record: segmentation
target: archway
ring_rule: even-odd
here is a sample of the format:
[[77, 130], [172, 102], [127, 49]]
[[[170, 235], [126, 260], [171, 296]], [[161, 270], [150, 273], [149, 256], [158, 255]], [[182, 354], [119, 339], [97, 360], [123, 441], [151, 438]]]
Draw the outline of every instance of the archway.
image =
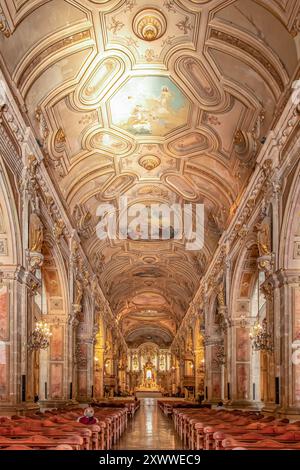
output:
[[18, 309], [18, 299], [23, 291], [18, 266], [22, 263], [20, 230], [18, 221], [15, 194], [17, 193], [11, 188], [14, 183], [13, 178], [9, 178], [5, 165], [0, 155], [0, 401], [2, 409], [7, 409], [25, 399], [25, 387], [21, 387], [21, 376], [26, 377], [26, 364], [20, 359], [24, 356], [25, 350], [20, 348], [20, 341], [24, 341], [26, 337], [26, 304]]
[[280, 348], [281, 353], [278, 363], [281, 373], [280, 372], [281, 381], [279, 389], [281, 408], [282, 413], [287, 414], [294, 414], [299, 413], [300, 405], [300, 356], [299, 351], [300, 329], [300, 289], [299, 285], [300, 265], [300, 187], [299, 182], [300, 166], [298, 162], [298, 165], [291, 169], [284, 182], [284, 193], [282, 213], [282, 225], [279, 243], [279, 263], [282, 268], [279, 274], [280, 312], [280, 334], [277, 338]]
[[253, 328], [257, 323], [261, 324], [264, 319], [266, 314], [265, 305], [265, 299], [261, 292], [261, 286], [265, 280], [264, 273], [258, 271], [258, 263], [259, 253], [257, 244], [252, 235], [248, 240], [239, 254], [239, 259], [234, 273], [231, 303], [232, 307], [231, 350], [231, 378], [232, 402], [236, 404], [250, 404], [254, 402], [259, 402], [265, 398], [267, 384], [265, 374], [267, 373], [266, 352], [257, 351], [252, 347], [251, 336]]
[[68, 298], [67, 279], [62, 257], [59, 251], [51, 238], [47, 238], [42, 245], [43, 264], [40, 271], [41, 283], [41, 287], [35, 298], [34, 320], [44, 320], [49, 326], [51, 335], [49, 339], [49, 347], [38, 351], [35, 374], [38, 379], [38, 383], [36, 377], [34, 387], [34, 394], [38, 396], [41, 404], [46, 405], [53, 402], [64, 402], [70, 398], [71, 390], [72, 376], [69, 351], [72, 351], [72, 344], [69, 344], [69, 329], [67, 308], [68, 302]]

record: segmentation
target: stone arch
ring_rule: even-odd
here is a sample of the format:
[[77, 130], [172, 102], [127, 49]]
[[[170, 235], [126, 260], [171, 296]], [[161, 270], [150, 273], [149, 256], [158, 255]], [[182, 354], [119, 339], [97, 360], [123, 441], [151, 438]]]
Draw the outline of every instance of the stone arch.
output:
[[14, 196], [13, 190], [3, 162], [2, 162], [0, 154], [0, 259], [1, 265], [10, 264], [15, 264], [13, 265], [21, 264], [22, 260], [22, 249], [20, 228], [17, 209]]
[[[286, 179], [286, 186], [285, 191], [288, 192], [288, 195], [285, 207], [283, 207], [283, 215], [279, 246], [279, 265], [283, 267], [283, 269], [293, 269], [297, 270], [300, 269], [300, 184], [299, 180], [300, 174], [300, 162], [297, 167], [293, 169], [289, 176]], [[295, 175], [290, 186], [289, 183], [290, 175], [294, 173]]]
[[50, 343], [49, 348], [40, 351], [38, 360], [39, 370], [38, 386], [34, 385], [35, 391], [41, 402], [49, 403], [54, 402], [58, 403], [67, 401], [70, 396], [70, 385], [72, 382], [72, 366], [69, 351], [72, 351], [72, 345], [70, 340], [68, 319], [69, 313], [69, 299], [68, 278], [62, 255], [59, 248], [51, 236], [46, 236], [42, 246], [43, 264], [40, 271], [41, 283], [41, 290], [36, 298], [34, 316], [47, 322], [51, 332]]
[[229, 379], [231, 384], [232, 400], [236, 403], [246, 403], [263, 400], [263, 385], [263, 371], [261, 368], [265, 362], [263, 353], [252, 351], [250, 335], [252, 328], [257, 320], [262, 321], [266, 314], [264, 307], [265, 301], [261, 292], [260, 287], [264, 280], [264, 275], [259, 272], [257, 261], [259, 257], [259, 252], [256, 238], [252, 232], [247, 239], [237, 255], [237, 260], [233, 274], [231, 296], [230, 301], [231, 321], [232, 325], [231, 332], [231, 345], [229, 353], [231, 360], [231, 367]]
[[281, 401], [282, 409], [288, 413], [299, 412], [300, 404], [300, 368], [298, 339], [300, 339], [300, 289], [299, 285], [300, 269], [300, 186], [299, 182], [300, 170], [300, 162], [296, 167], [292, 168], [285, 180], [285, 185], [283, 203], [286, 202], [283, 208], [282, 221], [279, 244], [279, 263], [282, 268], [279, 273], [279, 281], [280, 301], [281, 315], [285, 319], [284, 323], [281, 319], [279, 342], [281, 343], [281, 349], [282, 353], [280, 362], [281, 374]]
[[0, 154], [0, 265], [0, 404], [12, 405], [19, 401], [20, 389], [18, 384], [21, 374], [21, 364], [20, 349], [18, 346], [20, 339], [20, 333], [23, 334], [26, 327], [26, 317], [25, 304], [21, 309], [17, 304], [17, 300], [22, 291], [22, 286], [18, 274], [19, 270], [19, 266], [22, 262], [22, 251], [21, 236], [17, 208], [15, 202], [13, 189]]

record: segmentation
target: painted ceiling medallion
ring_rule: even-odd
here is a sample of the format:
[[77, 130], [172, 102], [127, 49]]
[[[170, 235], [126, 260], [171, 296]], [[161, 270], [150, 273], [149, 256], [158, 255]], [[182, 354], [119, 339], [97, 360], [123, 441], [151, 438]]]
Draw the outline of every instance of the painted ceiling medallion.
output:
[[153, 9], [142, 9], [135, 17], [133, 21], [133, 30], [137, 37], [143, 40], [151, 42], [160, 38], [165, 34], [167, 27], [167, 22], [165, 17], [160, 11]]
[[153, 170], [159, 166], [161, 162], [159, 158], [157, 156], [149, 155], [144, 155], [146, 156], [142, 156], [139, 160], [139, 165], [141, 166], [148, 171], [149, 171]]

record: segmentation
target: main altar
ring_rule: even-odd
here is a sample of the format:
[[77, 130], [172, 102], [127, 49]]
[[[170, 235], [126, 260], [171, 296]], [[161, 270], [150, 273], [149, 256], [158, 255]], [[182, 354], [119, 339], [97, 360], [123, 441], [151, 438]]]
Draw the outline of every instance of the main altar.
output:
[[144, 366], [141, 372], [140, 384], [136, 387], [135, 392], [138, 397], [158, 397], [162, 395], [161, 390], [157, 382], [157, 372], [155, 366], [149, 359]]

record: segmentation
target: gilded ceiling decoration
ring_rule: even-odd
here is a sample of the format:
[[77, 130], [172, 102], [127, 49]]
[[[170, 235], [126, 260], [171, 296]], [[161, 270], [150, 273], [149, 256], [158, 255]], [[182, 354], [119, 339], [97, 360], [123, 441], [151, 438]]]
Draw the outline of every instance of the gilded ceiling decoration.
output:
[[[160, 38], [165, 34], [167, 27], [167, 21], [164, 15], [159, 10], [151, 9], [152, 8], [147, 9], [143, 8], [140, 12], [137, 13], [133, 20], [133, 30], [137, 37], [146, 41], [154, 41]], [[121, 29], [121, 22], [119, 22], [119, 29]], [[115, 23], [118, 24], [118, 22]]]
[[[136, 347], [150, 339], [163, 347], [171, 343], [216, 249], [220, 235], [229, 223], [255, 164], [266, 135], [280, 116], [280, 109], [287, 98], [285, 91], [296, 77], [299, 58], [299, 0], [152, 0], [151, 4], [138, 0], [0, 0], [0, 58], [13, 83], [15, 93], [42, 150], [53, 180], [77, 228], [83, 248], [97, 272], [98, 280], [128, 343]], [[98, 206], [106, 201], [116, 205], [120, 196], [126, 196], [130, 204], [176, 203], [181, 205], [191, 202], [203, 203], [205, 207], [205, 242], [202, 251], [186, 251], [184, 241], [176, 239], [146, 241], [129, 238], [123, 240], [99, 240], [96, 234]]]

